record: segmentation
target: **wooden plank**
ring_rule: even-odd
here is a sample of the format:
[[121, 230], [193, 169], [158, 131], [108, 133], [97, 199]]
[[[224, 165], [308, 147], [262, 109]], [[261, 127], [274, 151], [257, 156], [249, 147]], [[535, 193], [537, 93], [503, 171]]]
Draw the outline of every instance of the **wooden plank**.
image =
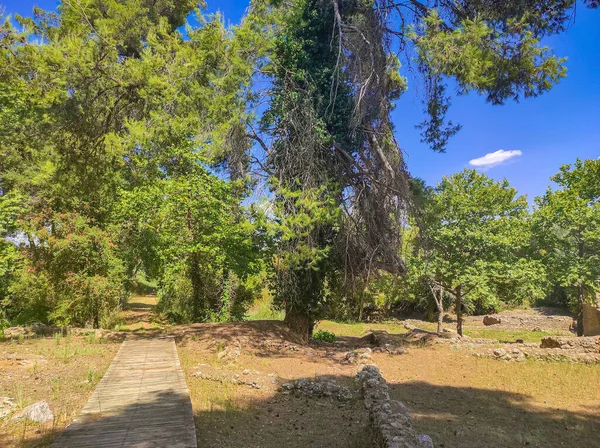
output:
[[197, 448], [196, 434], [192, 408], [188, 390], [172, 336], [160, 338], [131, 340], [124, 341], [109, 368], [80, 414], [64, 431], [51, 448], [155, 448], [162, 447], [185, 448]]

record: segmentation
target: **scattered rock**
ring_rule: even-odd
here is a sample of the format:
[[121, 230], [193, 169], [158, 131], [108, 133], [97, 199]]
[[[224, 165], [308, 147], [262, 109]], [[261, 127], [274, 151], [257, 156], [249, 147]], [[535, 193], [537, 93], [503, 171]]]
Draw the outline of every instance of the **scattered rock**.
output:
[[217, 357], [220, 361], [221, 359], [236, 360], [240, 356], [242, 351], [242, 347], [240, 341], [236, 340], [230, 345], [229, 345], [223, 350], [217, 353]]
[[483, 324], [486, 326], [497, 325], [502, 323], [502, 322], [501, 318], [490, 316], [492, 315], [486, 315], [483, 319]]
[[14, 416], [12, 417], [11, 421], [27, 420], [35, 422], [41, 424], [50, 421], [54, 420], [54, 415], [46, 401], [40, 401], [25, 408]]
[[360, 363], [365, 364], [371, 360], [371, 356], [372, 350], [369, 348], [359, 348], [346, 353], [340, 361], [341, 364], [358, 364]]
[[9, 397], [0, 397], [0, 419], [2, 419], [6, 417], [12, 413], [16, 408], [16, 404], [14, 403], [14, 399], [13, 399]]
[[365, 366], [357, 375], [356, 379], [361, 385], [363, 392], [365, 406], [369, 412], [371, 426], [377, 446], [388, 448], [433, 448], [433, 444], [429, 436], [417, 434], [412, 425], [412, 419], [409, 411], [404, 404], [390, 398], [388, 385], [376, 365]]
[[384, 348], [386, 352], [392, 355], [397, 355], [406, 354], [407, 350], [402, 347], [392, 346], [394, 345], [389, 344], [385, 344]]
[[501, 348], [498, 348], [493, 351], [494, 356], [500, 358], [504, 357], [507, 353], [505, 349]]
[[413, 344], [425, 344], [438, 342], [441, 340], [449, 340], [453, 337], [451, 334], [447, 334], [451, 338], [445, 337], [441, 337], [441, 335], [437, 333], [430, 332], [423, 330], [417, 328], [417, 329], [412, 330], [403, 337], [403, 342]]
[[413, 325], [406, 321], [403, 323], [403, 327], [408, 330], [411, 331], [417, 329], [417, 327]]
[[418, 439], [421, 443], [423, 448], [433, 448], [433, 442], [430, 436], [428, 435], [420, 435], [419, 434]]

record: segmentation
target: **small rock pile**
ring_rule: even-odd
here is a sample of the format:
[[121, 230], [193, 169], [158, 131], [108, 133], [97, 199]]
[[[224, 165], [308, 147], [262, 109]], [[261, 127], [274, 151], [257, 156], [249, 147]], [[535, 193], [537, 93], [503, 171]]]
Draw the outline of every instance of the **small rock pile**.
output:
[[371, 363], [371, 356], [372, 350], [369, 348], [360, 348], [347, 352], [340, 361], [341, 364], [360, 364], [362, 365]]
[[[240, 374], [235, 372], [220, 370], [222, 369], [215, 368], [207, 364], [198, 365], [202, 369], [195, 372], [191, 376], [202, 379], [222, 383], [228, 383], [245, 386], [256, 389], [262, 389], [265, 385], [266, 377], [260, 372], [246, 369]], [[277, 383], [277, 378], [275, 374], [269, 374], [272, 383]]]
[[510, 350], [507, 350], [503, 348], [498, 348], [493, 351], [493, 356], [498, 359], [506, 360], [507, 361], [511, 361], [522, 362], [526, 360], [526, 353], [521, 352], [518, 348], [514, 348]]
[[232, 344], [228, 345], [225, 349], [217, 353], [217, 357], [220, 361], [222, 359], [235, 360], [239, 357], [242, 351], [242, 346], [240, 341], [236, 340]]
[[62, 327], [46, 325], [41, 323], [34, 323], [29, 326], [23, 327], [11, 327], [4, 330], [4, 338], [16, 338], [21, 336], [48, 335], [52, 335], [56, 333], [66, 334], [67, 330], [67, 327]]
[[388, 384], [381, 374], [378, 367], [374, 365], [367, 365], [357, 375], [356, 379], [361, 385], [363, 391], [365, 406], [369, 412], [371, 426], [377, 446], [388, 448], [433, 448], [433, 443], [430, 437], [426, 435], [418, 435], [412, 425], [412, 419], [409, 411], [404, 404], [390, 398]]
[[394, 355], [407, 353], [406, 349], [402, 345], [404, 341], [402, 336], [396, 335], [391, 335], [383, 330], [378, 331], [374, 331], [362, 338], [362, 342], [375, 346], [374, 351], [385, 352]]
[[349, 388], [340, 385], [333, 381], [313, 381], [303, 378], [282, 384], [279, 389], [283, 394], [293, 394], [296, 396], [303, 396], [319, 398], [334, 398], [340, 401], [348, 401], [353, 397], [353, 393]]

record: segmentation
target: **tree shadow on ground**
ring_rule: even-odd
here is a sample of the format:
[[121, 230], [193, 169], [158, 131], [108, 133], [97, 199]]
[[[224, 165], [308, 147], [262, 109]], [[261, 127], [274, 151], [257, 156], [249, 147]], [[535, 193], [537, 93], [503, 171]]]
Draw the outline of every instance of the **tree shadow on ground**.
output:
[[[409, 382], [389, 385], [392, 398], [402, 401], [412, 410], [417, 432], [431, 435], [435, 448], [510, 448], [522, 446], [549, 448], [571, 446], [596, 447], [600, 428], [599, 409], [594, 407], [582, 412], [543, 409], [535, 406], [531, 397], [520, 394], [482, 389], [438, 386], [423, 382]], [[354, 387], [355, 397], [348, 402], [341, 402], [332, 397], [320, 398], [291, 394], [287, 395], [279, 391], [248, 397], [241, 402], [219, 393], [219, 387], [206, 400], [211, 403], [208, 409], [194, 412], [198, 446], [202, 448], [327, 448], [375, 448], [370, 441], [367, 416], [360, 396]], [[141, 404], [124, 407], [116, 415], [107, 415], [72, 424], [53, 447], [61, 448], [106, 446], [133, 447], [189, 447], [189, 441], [185, 439], [186, 428], [177, 412], [170, 418], [169, 413], [187, 405], [185, 395], [157, 392], [153, 398]], [[47, 446], [57, 435], [45, 433], [20, 446]], [[329, 375], [309, 379], [315, 381], [332, 381], [352, 387], [352, 377]], [[114, 434], [115, 445], [99, 445], [100, 436], [107, 433]], [[247, 386], [236, 386], [245, 391]], [[162, 441], [168, 436], [168, 445]]]
[[[453, 448], [509, 448], [523, 446], [549, 448], [570, 446], [591, 447], [598, 446], [598, 434], [600, 434], [600, 407], [590, 408], [581, 412], [569, 412], [564, 410], [544, 408], [536, 405], [532, 397], [526, 395], [501, 391], [463, 387], [438, 386], [424, 382], [408, 382], [389, 385], [392, 398], [403, 401], [412, 411], [418, 431], [431, 435], [436, 447]], [[598, 386], [590, 384], [590, 389]]]
[[[198, 448], [305, 448], [371, 448], [367, 417], [359, 394], [347, 401], [339, 401], [334, 398], [319, 398], [289, 395], [275, 391], [267, 397], [256, 398], [237, 403], [222, 399], [217, 395], [212, 397], [213, 403], [212, 409], [193, 413]], [[186, 395], [169, 392], [156, 392], [152, 397], [142, 403], [124, 406], [114, 413], [79, 417], [63, 432], [54, 428], [34, 431], [35, 426], [30, 427], [30, 437], [8, 446], [67, 448], [119, 447], [124, 448], [190, 448], [196, 445], [188, 438], [189, 428], [182, 417], [190, 403]], [[344, 381], [347, 385], [351, 378], [321, 377], [316, 381]], [[31, 432], [40, 433], [32, 437]]]

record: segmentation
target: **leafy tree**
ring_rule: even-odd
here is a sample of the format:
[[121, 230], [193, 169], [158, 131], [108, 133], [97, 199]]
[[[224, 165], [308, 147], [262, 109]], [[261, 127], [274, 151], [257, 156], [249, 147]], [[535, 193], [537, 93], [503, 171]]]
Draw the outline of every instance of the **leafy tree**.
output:
[[600, 270], [600, 160], [578, 160], [572, 165], [563, 165], [559, 173], [551, 178], [557, 185], [557, 189], [549, 188], [543, 196], [536, 198], [536, 207], [534, 215], [534, 231], [540, 253], [553, 280], [560, 285], [567, 288], [576, 299], [577, 313], [577, 335], [583, 335], [583, 304], [594, 297], [599, 288]]
[[8, 295], [8, 290], [19, 262], [18, 250], [14, 243], [6, 239], [13, 234], [17, 227], [16, 221], [23, 198], [12, 194], [10, 195], [0, 195], [0, 329], [8, 322], [8, 313], [10, 313], [11, 304]]
[[426, 208], [425, 217], [425, 232], [421, 260], [422, 270], [439, 305], [445, 293], [450, 293], [454, 298], [458, 333], [462, 335], [462, 315], [464, 306], [472, 306], [476, 301], [493, 302], [502, 297], [503, 287], [510, 283], [513, 297], [521, 301], [538, 293], [543, 274], [539, 263], [520, 256], [524, 248], [529, 245], [528, 214], [526, 197], [516, 197], [516, 190], [509, 185], [507, 181], [497, 182], [483, 174], [470, 169], [446, 178], [436, 187]]
[[124, 194], [121, 221], [132, 223], [132, 228], [127, 229], [127, 237], [132, 238], [131, 247], [145, 247], [144, 252], [135, 251], [134, 257], [139, 259], [145, 271], [158, 280], [159, 308], [174, 320], [189, 322], [213, 319], [227, 320], [231, 317], [243, 318], [245, 302], [254, 297], [246, 290], [244, 282], [249, 275], [257, 272], [262, 268], [261, 219], [240, 207], [234, 184], [218, 179], [200, 167], [183, 177], [166, 179]]
[[[227, 29], [219, 15], [209, 18], [200, 15], [195, 0], [85, 0], [62, 2], [56, 14], [36, 9], [32, 18], [15, 17], [15, 21], [5, 20], [0, 30], [0, 116], [4, 125], [0, 134], [0, 187], [5, 194], [20, 190], [25, 197], [22, 229], [29, 233], [28, 267], [34, 270], [42, 270], [33, 256], [41, 241], [52, 240], [56, 216], [78, 216], [85, 222], [86, 231], [79, 225], [71, 227], [75, 235], [61, 234], [65, 240], [109, 232], [117, 254], [122, 259], [127, 276], [118, 275], [122, 290], [140, 266], [151, 269], [156, 242], [165, 235], [136, 232], [137, 220], [122, 221], [122, 200], [129, 192], [182, 180], [209, 166], [215, 170], [228, 166], [231, 178], [240, 180], [235, 192], [227, 190], [238, 203], [248, 191], [243, 174], [248, 162], [247, 157], [240, 157], [250, 146], [244, 130], [251, 117], [246, 108], [254, 66], [265, 37], [260, 26], [248, 19], [235, 29]], [[71, 312], [74, 321], [83, 321], [71, 306], [57, 310], [58, 302], [50, 301], [47, 310], [60, 318]], [[178, 30], [195, 11], [199, 26], [186, 26], [185, 35]], [[201, 245], [202, 234], [195, 232], [196, 244]], [[45, 261], [43, 270], [52, 271], [52, 264]], [[234, 213], [234, 207], [225, 207], [225, 213]], [[63, 277], [51, 275], [47, 281]], [[107, 307], [117, 303], [107, 300]], [[234, 252], [239, 247], [226, 247]]]
[[[401, 59], [416, 52], [413, 73], [422, 73], [425, 86], [426, 119], [420, 124], [424, 139], [434, 150], [443, 151], [448, 140], [460, 127], [444, 119], [450, 102], [445, 88], [451, 79], [457, 84], [461, 93], [475, 91], [485, 96], [493, 104], [503, 104], [506, 100], [539, 95], [552, 87], [565, 73], [564, 62], [538, 43], [542, 37], [563, 31], [568, 23], [574, 2], [570, 0], [504, 2], [501, 6], [493, 2], [461, 2], [298, 0], [291, 2], [254, 0], [254, 8], [269, 4], [277, 12], [276, 37], [265, 73], [271, 76], [270, 105], [262, 120], [262, 137], [251, 133], [267, 153], [262, 166], [272, 177], [276, 200], [282, 202], [280, 220], [294, 220], [296, 213], [304, 214], [282, 191], [297, 191], [330, 208], [326, 215], [336, 220], [306, 222], [311, 226], [281, 246], [282, 256], [300, 246], [307, 249], [308, 258], [302, 264], [290, 265], [277, 276], [280, 303], [285, 303], [287, 322], [306, 338], [324, 303], [327, 283], [342, 270], [346, 291], [364, 289], [375, 272], [386, 271], [396, 275], [407, 271], [405, 264], [398, 255], [403, 225], [410, 207], [410, 181], [389, 117], [395, 102], [407, 88], [407, 81], [399, 73]], [[318, 253], [316, 269], [309, 256]]]
[[56, 214], [35, 219], [30, 224], [36, 228], [26, 228], [28, 235], [35, 235], [36, 244], [29, 244], [26, 249], [29, 256], [18, 281], [11, 286], [10, 297], [18, 306], [15, 310], [21, 314], [13, 317], [20, 322], [34, 318], [64, 325], [74, 324], [81, 326], [88, 325], [97, 328], [101, 326], [110, 326], [114, 322], [120, 306], [126, 299], [122, 286], [124, 275], [123, 265], [117, 255], [116, 246], [109, 233], [92, 224], [90, 220], [75, 214]]

